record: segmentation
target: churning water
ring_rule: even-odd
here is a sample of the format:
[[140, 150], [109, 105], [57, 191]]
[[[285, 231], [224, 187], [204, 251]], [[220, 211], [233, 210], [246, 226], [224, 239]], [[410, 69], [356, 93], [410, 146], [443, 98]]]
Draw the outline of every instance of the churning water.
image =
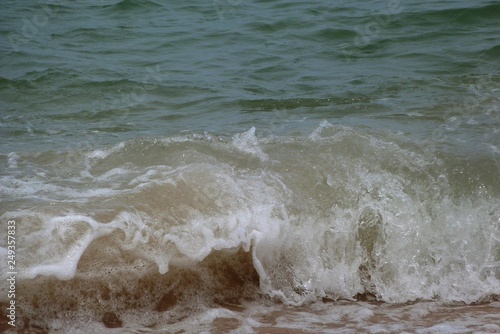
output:
[[[125, 0], [61, 1], [4, 1], [1, 15], [0, 154], [1, 280], [0, 300], [4, 312], [9, 304], [7, 221], [16, 223], [16, 330], [31, 333], [163, 333], [167, 332], [344, 333], [459, 333], [500, 331], [500, 30], [500, 5], [492, 1], [448, 1], [444, 3], [392, 1], [361, 2], [241, 1], [220, 0], [200, 3]], [[14, 333], [13, 328], [2, 319], [1, 329]]]

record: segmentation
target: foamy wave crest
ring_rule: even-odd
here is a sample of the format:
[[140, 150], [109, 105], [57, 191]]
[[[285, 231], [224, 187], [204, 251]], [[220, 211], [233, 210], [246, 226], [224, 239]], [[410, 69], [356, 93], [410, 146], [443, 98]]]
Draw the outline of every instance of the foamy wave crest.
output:
[[[18, 165], [29, 163], [37, 176], [43, 167], [43, 175], [33, 179], [13, 173], [1, 177], [10, 190], [2, 220], [13, 219], [17, 221], [20, 289], [26, 291], [19, 300], [27, 317], [43, 318], [37, 306], [44, 301], [53, 317], [59, 308], [72, 311], [85, 309], [88, 316], [101, 319], [106, 326], [126, 317], [143, 324], [168, 322], [205, 305], [238, 304], [243, 300], [274, 299], [293, 305], [301, 305], [319, 298], [344, 299], [370, 298], [393, 303], [434, 299], [472, 303], [500, 295], [500, 216], [498, 182], [494, 172], [496, 165], [484, 157], [465, 162], [442, 152], [430, 153], [422, 148], [406, 145], [403, 137], [390, 134], [368, 134], [324, 122], [308, 137], [257, 138], [254, 128], [233, 138], [219, 138], [208, 135], [134, 140], [105, 150], [18, 155]], [[72, 166], [57, 165], [63, 154], [73, 154]], [[148, 319], [138, 319], [137, 309], [148, 310]], [[57, 193], [43, 192], [43, 183], [53, 186]], [[39, 186], [27, 192], [30, 181]]]

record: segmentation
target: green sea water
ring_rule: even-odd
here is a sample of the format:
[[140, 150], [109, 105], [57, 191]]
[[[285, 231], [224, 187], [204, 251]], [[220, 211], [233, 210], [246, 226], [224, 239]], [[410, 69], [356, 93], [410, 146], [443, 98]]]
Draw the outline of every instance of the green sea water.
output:
[[498, 129], [499, 67], [500, 46], [498, 21], [500, 8], [496, 1], [467, 2], [461, 1], [408, 3], [403, 1], [376, 1], [368, 5], [362, 2], [326, 1], [310, 4], [300, 1], [219, 1], [189, 4], [179, 1], [162, 2], [146, 1], [99, 1], [3, 2], [1, 18], [1, 152], [71, 148], [89, 142], [106, 143], [139, 137], [174, 135], [183, 132], [204, 132], [229, 135], [255, 126], [260, 134], [285, 134], [298, 129], [315, 127], [323, 119], [338, 123], [399, 130], [422, 138], [440, 127], [453, 127], [459, 134], [446, 137], [482, 137], [478, 145], [487, 142], [496, 146], [499, 140], [487, 134]]
[[[323, 307], [324, 300], [375, 300], [388, 305], [425, 302], [473, 304], [498, 300], [500, 288], [500, 8], [498, 1], [348, 1], [222, 0], [189, 2], [173, 0], [5, 1], [0, 4], [0, 187], [1, 253], [7, 257], [7, 221], [16, 221], [18, 326], [28, 332], [73, 333], [101, 332], [115, 327], [128, 332], [192, 329], [219, 317], [234, 318], [242, 332], [259, 332], [264, 322], [254, 317], [264, 307]], [[7, 287], [0, 286], [0, 306], [9, 304]], [[458, 322], [436, 331], [462, 333]], [[322, 333], [313, 323], [304, 322], [299, 328]], [[4, 260], [0, 266], [4, 283], [8, 271]], [[247, 310], [243, 317], [234, 307]], [[11, 329], [1, 321], [0, 329]]]

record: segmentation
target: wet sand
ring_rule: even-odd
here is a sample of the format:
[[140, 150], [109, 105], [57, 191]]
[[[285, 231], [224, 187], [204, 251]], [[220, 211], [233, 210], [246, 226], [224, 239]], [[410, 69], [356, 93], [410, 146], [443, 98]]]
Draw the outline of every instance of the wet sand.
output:
[[[500, 333], [500, 302], [494, 302], [475, 305], [443, 305], [438, 302], [422, 302], [406, 305], [394, 305], [382, 303], [341, 301], [329, 303], [315, 303], [301, 307], [283, 307], [273, 306], [261, 307], [254, 305], [242, 310], [230, 310], [223, 316], [217, 317], [210, 322], [203, 323], [202, 318], [186, 320], [169, 328], [176, 333], [237, 333], [282, 334], [328, 333], [482, 333]], [[196, 330], [193, 326], [195, 322], [199, 323]]]
[[[496, 301], [474, 305], [444, 305], [439, 302], [420, 302], [412, 304], [400, 305], [372, 302], [353, 302], [349, 301], [319, 302], [299, 307], [291, 307], [269, 303], [265, 305], [254, 301], [243, 305], [226, 305], [209, 309], [204, 312], [193, 314], [173, 323], [148, 326], [137, 324], [126, 318], [117, 326], [107, 326], [101, 322], [83, 318], [72, 324], [62, 324], [47, 331], [40, 328], [37, 334], [54, 333], [149, 333], [153, 334], [168, 333], [245, 333], [268, 334], [341, 333], [415, 333], [419, 334], [460, 333], [500, 333], [500, 301]], [[2, 322], [0, 327], [3, 333], [19, 333]], [[31, 333], [32, 328], [21, 333]]]

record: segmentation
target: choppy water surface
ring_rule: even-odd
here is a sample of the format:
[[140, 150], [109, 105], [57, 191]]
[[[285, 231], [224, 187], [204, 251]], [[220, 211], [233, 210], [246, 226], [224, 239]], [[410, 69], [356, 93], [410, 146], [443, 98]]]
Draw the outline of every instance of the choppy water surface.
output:
[[[5, 2], [1, 11], [0, 136], [1, 253], [7, 258], [7, 221], [16, 220], [17, 326], [30, 333], [151, 332], [360, 332], [462, 333], [499, 331], [500, 259], [500, 51], [499, 4], [489, 1], [410, 4], [402, 1], [377, 2], [219, 1], [198, 3], [122, 0], [118, 1]], [[2, 284], [0, 301], [7, 306], [7, 286]], [[7, 261], [2, 261], [2, 281], [6, 282]]]

